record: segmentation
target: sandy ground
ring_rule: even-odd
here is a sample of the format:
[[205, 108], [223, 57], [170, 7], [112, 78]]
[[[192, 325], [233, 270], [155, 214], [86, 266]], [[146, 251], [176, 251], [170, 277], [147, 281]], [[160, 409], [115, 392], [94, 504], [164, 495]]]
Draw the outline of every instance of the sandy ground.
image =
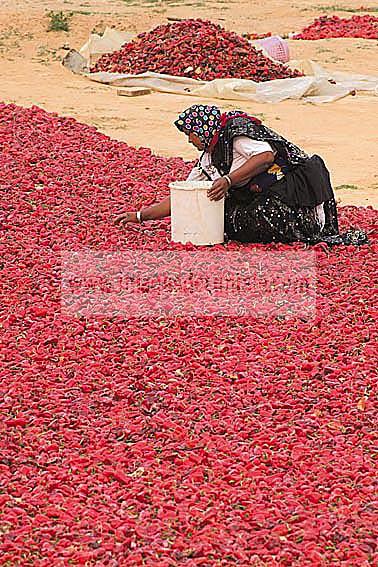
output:
[[[122, 0], [96, 1], [0, 0], [0, 53], [1, 65], [0, 100], [26, 106], [35, 105], [97, 126], [100, 131], [135, 146], [147, 146], [164, 156], [180, 155], [187, 159], [195, 158], [195, 151], [171, 124], [179, 112], [197, 100], [189, 97], [156, 93], [132, 99], [117, 96], [115, 89], [97, 84], [69, 73], [60, 63], [68, 48], [80, 48], [92, 31], [103, 31], [106, 25], [133, 32], [140, 32], [167, 21], [167, 17], [198, 17], [210, 19], [238, 32], [269, 32], [283, 34], [299, 30], [319, 15], [335, 13], [348, 18], [353, 13], [332, 9], [333, 2], [310, 0], [293, 3], [289, 0], [273, 0], [269, 2], [220, 0], [207, 1], [195, 0]], [[314, 106], [300, 101], [286, 101], [276, 104], [242, 103], [245, 110], [263, 119], [267, 124], [310, 152], [322, 155], [330, 169], [338, 200], [343, 203], [378, 206], [377, 134], [378, 130], [378, 94], [351, 96], [330, 104]], [[315, 41], [289, 41], [292, 59], [311, 58], [328, 68], [366, 74], [378, 74], [378, 56], [377, 41], [357, 39], [334, 39]], [[69, 32], [47, 32], [50, 10], [72, 12]], [[339, 6], [355, 10], [361, 6], [361, 0], [344, 0]], [[225, 109], [240, 108], [240, 103], [215, 101]]]

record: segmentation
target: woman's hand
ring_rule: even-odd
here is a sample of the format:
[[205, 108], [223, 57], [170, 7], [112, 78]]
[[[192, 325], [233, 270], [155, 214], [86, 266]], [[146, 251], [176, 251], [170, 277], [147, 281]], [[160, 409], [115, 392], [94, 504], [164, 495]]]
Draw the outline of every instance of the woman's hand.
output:
[[207, 195], [211, 201], [218, 201], [222, 199], [226, 194], [229, 187], [229, 183], [228, 183], [227, 179], [226, 179], [222, 177], [213, 182], [212, 188], [208, 190]]
[[123, 225], [127, 223], [137, 223], [139, 222], [137, 218], [136, 212], [132, 212], [131, 211], [123, 213], [117, 217], [116, 218], [114, 222], [117, 224], [119, 224]]

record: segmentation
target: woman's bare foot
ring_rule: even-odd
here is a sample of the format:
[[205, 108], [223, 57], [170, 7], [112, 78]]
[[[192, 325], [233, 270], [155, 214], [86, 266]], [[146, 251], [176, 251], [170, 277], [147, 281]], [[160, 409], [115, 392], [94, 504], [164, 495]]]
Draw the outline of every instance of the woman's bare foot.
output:
[[115, 223], [125, 225], [123, 224], [130, 223], [137, 223], [139, 222], [137, 218], [136, 212], [133, 212], [129, 211], [129, 212], [122, 213], [122, 214], [115, 218]]

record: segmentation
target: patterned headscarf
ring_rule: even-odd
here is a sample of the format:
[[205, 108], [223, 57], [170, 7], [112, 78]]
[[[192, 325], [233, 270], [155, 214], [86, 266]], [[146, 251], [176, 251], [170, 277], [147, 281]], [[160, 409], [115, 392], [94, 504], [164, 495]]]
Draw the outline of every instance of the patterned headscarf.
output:
[[262, 124], [257, 118], [249, 116], [241, 110], [230, 111], [222, 114], [219, 108], [215, 106], [205, 105], [194, 105], [181, 113], [178, 119], [174, 123], [179, 130], [185, 133], [193, 132], [198, 136], [206, 151], [210, 147], [214, 146], [218, 140], [220, 132], [227, 124], [231, 120], [238, 117], [243, 117], [257, 124]]
[[198, 136], [202, 144], [207, 148], [220, 126], [221, 113], [218, 107], [207, 105], [194, 105], [181, 113], [178, 118], [174, 123], [181, 132], [188, 133], [192, 132]]

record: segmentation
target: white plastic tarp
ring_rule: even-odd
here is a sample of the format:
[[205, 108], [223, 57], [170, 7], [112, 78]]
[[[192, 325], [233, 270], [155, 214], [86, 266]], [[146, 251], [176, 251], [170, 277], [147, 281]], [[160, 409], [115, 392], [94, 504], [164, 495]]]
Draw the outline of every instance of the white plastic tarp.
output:
[[[281, 79], [258, 83], [250, 80], [240, 79], [217, 79], [209, 82], [188, 78], [149, 72], [137, 75], [103, 72], [89, 73], [85, 74], [90, 80], [118, 87], [143, 87], [154, 91], [208, 98], [227, 100], [240, 100], [267, 103], [275, 103], [288, 99], [302, 99], [306, 102], [317, 103], [322, 103], [335, 101], [357, 91], [365, 91], [369, 93], [378, 94], [378, 76], [359, 75], [327, 70], [311, 60], [290, 61], [289, 67], [301, 70], [307, 76], [288, 79]], [[90, 39], [80, 51], [81, 55], [86, 58], [89, 67], [101, 54], [112, 52], [120, 48], [123, 43], [132, 39], [133, 35], [107, 28], [102, 37], [92, 35]]]
[[119, 31], [112, 28], [106, 27], [106, 28], [102, 36], [95, 33], [90, 34], [89, 39], [79, 51], [79, 52], [87, 61], [89, 67], [95, 63], [103, 54], [110, 53], [119, 50], [122, 45], [127, 42], [132, 40], [136, 35], [132, 33]]

